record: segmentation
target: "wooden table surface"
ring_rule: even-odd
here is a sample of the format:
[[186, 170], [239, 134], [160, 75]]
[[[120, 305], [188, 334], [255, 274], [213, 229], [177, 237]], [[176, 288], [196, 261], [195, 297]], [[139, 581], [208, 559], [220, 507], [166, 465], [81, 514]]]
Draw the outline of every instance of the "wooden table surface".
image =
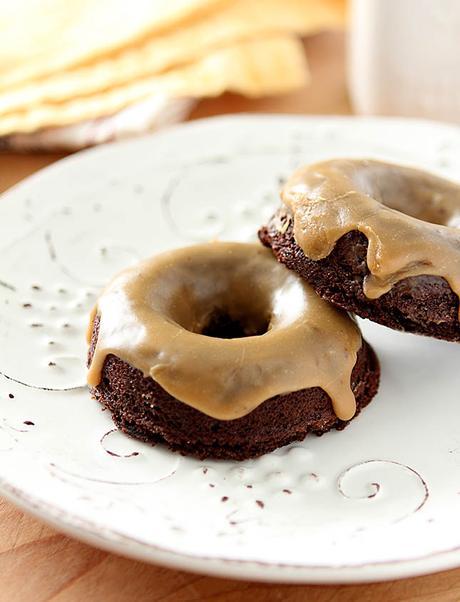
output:
[[[460, 598], [460, 569], [428, 576], [405, 580], [353, 586], [295, 586], [251, 583], [225, 579], [207, 577], [149, 565], [127, 559], [96, 549], [63, 535], [0, 499], [0, 602], [32, 601], [79, 602], [83, 600], [108, 602], [125, 600], [148, 601], [168, 601], [219, 600], [225, 602], [248, 600], [255, 602], [270, 600], [324, 602], [351, 601], [370, 602], [416, 601], [423, 602], [458, 602]], [[232, 95], [200, 102], [191, 118], [241, 111], [304, 113], [317, 114], [346, 114], [351, 112], [345, 89], [344, 50], [343, 37], [338, 34], [322, 34], [307, 40], [306, 45], [312, 76], [311, 85], [305, 89], [285, 97], [251, 101]], [[25, 155], [3, 154], [0, 158], [0, 191], [4, 190], [40, 168], [58, 159], [60, 155]]]

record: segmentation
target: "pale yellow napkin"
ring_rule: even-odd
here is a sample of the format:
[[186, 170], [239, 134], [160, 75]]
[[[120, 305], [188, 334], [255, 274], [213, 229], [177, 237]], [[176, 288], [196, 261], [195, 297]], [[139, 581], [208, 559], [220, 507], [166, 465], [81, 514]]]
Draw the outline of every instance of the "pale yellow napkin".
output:
[[251, 40], [217, 50], [190, 64], [155, 75], [134, 80], [122, 86], [114, 87], [86, 96], [77, 97], [62, 103], [42, 102], [22, 111], [5, 115], [0, 120], [0, 136], [11, 132], [32, 131], [45, 127], [68, 124], [107, 114], [112, 114], [129, 105], [143, 100], [152, 95], [161, 94], [174, 98], [183, 97], [217, 96], [227, 89], [250, 96], [278, 93], [291, 90], [305, 81], [307, 71], [302, 43], [296, 39], [283, 34], [259, 40]]
[[201, 17], [214, 6], [230, 4], [232, 0], [0, 0], [0, 91], [11, 86], [84, 63], [131, 44], [141, 43], [148, 36], [152, 36], [175, 26], [193, 16]]
[[[50, 141], [49, 128], [75, 127], [80, 123], [87, 127], [97, 119], [107, 120], [132, 106], [165, 106], [164, 99], [169, 99], [171, 105], [192, 106], [192, 100], [207, 96], [215, 96], [229, 90], [250, 96], [284, 93], [304, 85], [309, 77], [303, 47], [298, 37], [326, 28], [341, 27], [344, 20], [344, 0], [148, 0], [39, 0], [18, 0], [8, 3], [3, 0], [7, 10], [0, 11], [0, 136], [7, 136], [10, 143], [19, 140], [11, 134], [47, 131], [46, 140]], [[161, 124], [149, 112], [149, 123]]]

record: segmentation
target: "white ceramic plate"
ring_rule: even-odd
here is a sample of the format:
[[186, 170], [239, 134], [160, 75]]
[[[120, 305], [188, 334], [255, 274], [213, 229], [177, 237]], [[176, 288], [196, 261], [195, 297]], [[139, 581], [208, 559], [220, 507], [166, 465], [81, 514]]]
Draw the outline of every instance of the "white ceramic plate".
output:
[[278, 182], [300, 163], [336, 156], [378, 157], [422, 166], [454, 178], [460, 175], [460, 130], [448, 126], [402, 120], [242, 116], [195, 122], [154, 136], [80, 153], [43, 170], [2, 196], [0, 208], [0, 491], [18, 504], [65, 531], [97, 545], [131, 556], [193, 571], [245, 578], [292, 582], [348, 582], [403, 577], [460, 565], [460, 346], [394, 332], [363, 322], [364, 334], [378, 352], [382, 367], [381, 390], [373, 402], [345, 431], [307, 439], [256, 460], [239, 463], [194, 460], [142, 444], [119, 433], [85, 388], [85, 329], [88, 311], [101, 287], [119, 268], [161, 250], [215, 237], [249, 240], [277, 204]]

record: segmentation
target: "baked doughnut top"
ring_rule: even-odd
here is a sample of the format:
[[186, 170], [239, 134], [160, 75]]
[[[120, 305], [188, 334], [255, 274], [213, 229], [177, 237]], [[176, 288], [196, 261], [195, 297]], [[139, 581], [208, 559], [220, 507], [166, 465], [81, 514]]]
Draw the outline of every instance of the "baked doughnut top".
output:
[[97, 343], [88, 372], [88, 382], [92, 387], [99, 384], [105, 359], [111, 353], [155, 380], [172, 396], [214, 418], [228, 420], [242, 417], [273, 396], [312, 387], [320, 387], [330, 396], [337, 417], [346, 421], [354, 415], [356, 407], [350, 379], [362, 341], [358, 326], [348, 314], [323, 301], [305, 281], [276, 261], [269, 250], [255, 244], [213, 242], [166, 252], [121, 272], [101, 294], [93, 311], [89, 330], [91, 334], [95, 316], [100, 317]]
[[364, 294], [371, 299], [376, 299], [390, 290], [395, 283], [410, 276], [431, 275], [443, 277], [457, 296], [460, 294], [460, 185], [420, 170], [373, 160], [336, 159], [314, 164], [297, 170], [288, 180], [282, 192], [282, 200], [290, 210], [295, 240], [309, 259], [318, 260], [328, 256], [339, 239], [348, 232], [355, 230], [362, 232], [368, 239], [367, 262], [369, 273], [364, 282]]

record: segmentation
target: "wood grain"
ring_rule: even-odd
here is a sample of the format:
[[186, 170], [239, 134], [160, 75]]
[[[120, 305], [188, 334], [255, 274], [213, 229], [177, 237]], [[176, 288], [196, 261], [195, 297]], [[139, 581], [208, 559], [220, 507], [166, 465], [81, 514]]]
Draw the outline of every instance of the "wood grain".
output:
[[[261, 584], [206, 577], [144, 564], [98, 550], [61, 534], [0, 499], [0, 602], [48, 601], [59, 602], [79, 602], [83, 600], [113, 602], [128, 600], [162, 602], [217, 600], [224, 602], [250, 601], [317, 602], [396, 602], [410, 601], [425, 602], [458, 602], [460, 598], [460, 569], [419, 578], [373, 584], [352, 586], [293, 586]], [[343, 61], [344, 45], [343, 37], [336, 34], [323, 34], [309, 39], [306, 44], [313, 82], [310, 87], [282, 98], [270, 98], [254, 101], [231, 95], [199, 103], [191, 118], [235, 112], [250, 111], [258, 112], [327, 113], [345, 114], [350, 112], [345, 85], [345, 73]], [[60, 155], [25, 155], [3, 154], [0, 158], [0, 191], [5, 190], [28, 175], [58, 159]]]

